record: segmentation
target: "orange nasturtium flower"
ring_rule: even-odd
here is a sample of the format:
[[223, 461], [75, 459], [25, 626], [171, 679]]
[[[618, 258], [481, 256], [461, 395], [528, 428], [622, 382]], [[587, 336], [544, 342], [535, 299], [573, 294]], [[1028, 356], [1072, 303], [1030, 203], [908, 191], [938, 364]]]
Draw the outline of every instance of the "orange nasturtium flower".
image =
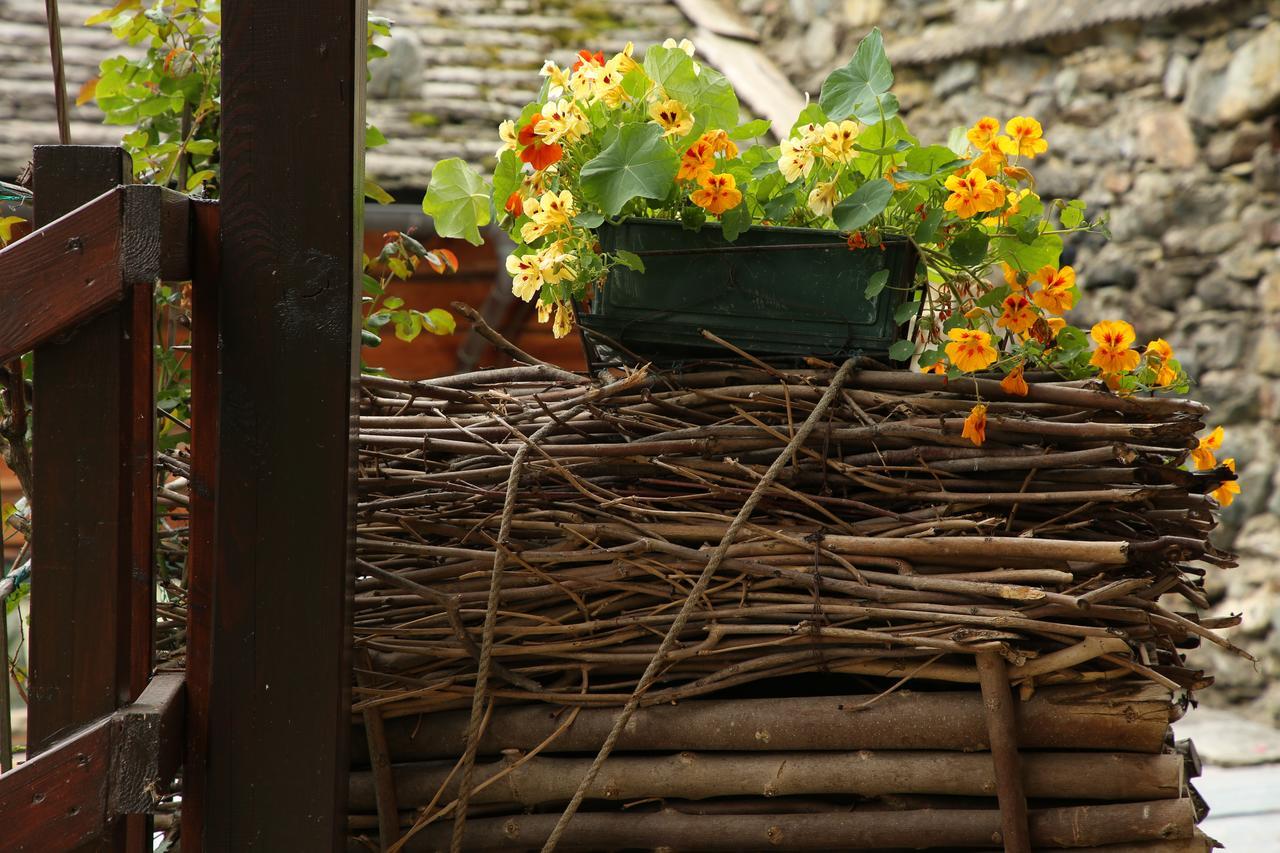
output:
[[655, 103], [650, 110], [650, 117], [664, 129], [663, 137], [671, 136], [682, 137], [689, 133], [693, 126], [693, 118], [684, 104], [674, 98]]
[[1135, 369], [1140, 362], [1140, 355], [1131, 348], [1135, 340], [1135, 333], [1133, 327], [1125, 321], [1101, 321], [1091, 327], [1091, 336], [1098, 345], [1091, 358], [1090, 364], [1099, 367], [1104, 374], [1118, 374]]
[[1006, 126], [1006, 131], [1011, 138], [1005, 139], [1001, 142], [1002, 149], [1008, 154], [1015, 154], [1033, 158], [1048, 150], [1048, 142], [1042, 138], [1042, 128], [1039, 122], [1033, 118], [1024, 116], [1019, 116], [1011, 119]]
[[544, 118], [539, 112], [531, 116], [527, 124], [520, 129], [518, 136], [518, 145], [523, 146], [520, 152], [520, 158], [523, 162], [528, 163], [537, 171], [541, 171], [560, 161], [563, 155], [563, 148], [558, 144], [546, 144], [538, 136], [535, 129]]
[[736, 181], [732, 174], [709, 174], [702, 182], [702, 188], [692, 193], [690, 199], [695, 204], [718, 216], [730, 209], [737, 207], [742, 202], [742, 193], [736, 187]]
[[927, 366], [922, 367], [922, 372], [928, 374], [946, 374], [948, 367], [947, 359], [943, 358]]
[[1000, 383], [1003, 390], [1007, 393], [1018, 396], [1027, 396], [1029, 392], [1029, 387], [1024, 378], [1024, 362], [1019, 362], [1014, 368]]
[[1037, 316], [1026, 297], [1018, 293], [1014, 293], [1003, 299], [1003, 312], [996, 325], [1017, 334], [1024, 334], [1035, 323]]
[[702, 139], [709, 143], [713, 154], [722, 155], [726, 158], [731, 159], [738, 156], [739, 150], [737, 146], [729, 137], [727, 132], [721, 128], [703, 133]]
[[990, 343], [990, 335], [985, 331], [956, 328], [947, 332], [951, 342], [946, 345], [945, 350], [947, 356], [956, 367], [965, 372], [970, 372], [985, 369], [997, 360], [997, 351]]
[[992, 210], [1004, 202], [1005, 188], [998, 183], [989, 181], [981, 170], [976, 168], [969, 171], [967, 176], [952, 175], [946, 179], [945, 186], [952, 193], [944, 204], [946, 210], [956, 212], [959, 217], [967, 219], [979, 213]]
[[1064, 266], [1060, 270], [1045, 264], [1032, 278], [1032, 282], [1040, 282], [1041, 289], [1033, 294], [1032, 299], [1039, 307], [1053, 314], [1064, 314], [1074, 306], [1075, 270], [1070, 266]]
[[1155, 384], [1159, 386], [1166, 386], [1172, 384], [1176, 379], [1176, 371], [1168, 364], [1173, 357], [1172, 347], [1163, 338], [1157, 338], [1146, 345], [1145, 353], [1152, 361], [1152, 367], [1157, 373]]
[[571, 67], [571, 71], [576, 72], [585, 65], [593, 65], [603, 67], [605, 64], [605, 59], [602, 51], [597, 51], [594, 54], [584, 48], [577, 53], [578, 58]]
[[1224, 438], [1224, 430], [1222, 426], [1218, 426], [1207, 436], [1200, 438], [1197, 447], [1191, 451], [1191, 457], [1197, 470], [1207, 470], [1213, 468], [1217, 464], [1214, 452], [1222, 447]]
[[[1224, 508], [1230, 505], [1234, 500], [1235, 495], [1240, 494], [1242, 490], [1237, 480], [1224, 481], [1218, 488], [1211, 492], [1211, 496]], [[1226, 458], [1221, 463], [1235, 473], [1236, 471], [1235, 458]]]
[[518, 191], [513, 191], [508, 197], [504, 205], [504, 210], [512, 216], [516, 217], [520, 216], [523, 211], [523, 199]]
[[1019, 292], [1025, 289], [1027, 278], [1026, 274], [1021, 272], [1006, 262], [1001, 262], [1004, 280], [1014, 292]]
[[990, 116], [984, 116], [975, 123], [966, 134], [967, 139], [978, 149], [986, 150], [995, 139], [1000, 129], [1000, 123], [997, 118]]
[[692, 181], [697, 181], [701, 183], [706, 176], [710, 175], [715, 165], [714, 152], [710, 142], [703, 136], [694, 142], [682, 155], [677, 178], [677, 182]]
[[977, 404], [972, 409], [970, 413], [965, 419], [962, 432], [962, 437], [967, 438], [976, 446], [980, 446], [985, 442], [987, 419], [986, 415], [987, 407], [983, 404]]

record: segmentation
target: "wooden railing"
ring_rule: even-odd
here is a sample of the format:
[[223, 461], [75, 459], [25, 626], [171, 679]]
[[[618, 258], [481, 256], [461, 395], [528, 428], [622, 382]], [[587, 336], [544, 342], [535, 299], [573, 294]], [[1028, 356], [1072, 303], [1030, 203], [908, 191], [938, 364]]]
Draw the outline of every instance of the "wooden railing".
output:
[[0, 251], [0, 364], [34, 350], [32, 573], [28, 760], [0, 777], [0, 851], [60, 851], [105, 834], [107, 850], [151, 850], [149, 812], [176, 776], [184, 752], [185, 690], [182, 673], [154, 673], [154, 308], [153, 287], [158, 281], [191, 279], [193, 201], [160, 187], [125, 185], [131, 170], [128, 156], [116, 147], [48, 146], [35, 150], [36, 231]]

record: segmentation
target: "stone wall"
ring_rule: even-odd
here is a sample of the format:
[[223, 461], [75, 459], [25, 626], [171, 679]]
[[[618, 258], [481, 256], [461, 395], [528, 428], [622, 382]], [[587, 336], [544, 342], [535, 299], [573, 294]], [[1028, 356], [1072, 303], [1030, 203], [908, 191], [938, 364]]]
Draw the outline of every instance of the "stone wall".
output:
[[[1113, 242], [1086, 239], [1067, 248], [1087, 295], [1077, 325], [1105, 317], [1128, 317], [1137, 327], [1140, 342], [1159, 335], [1169, 340], [1199, 384], [1193, 393], [1215, 408], [1211, 423], [1227, 426], [1226, 454], [1238, 461], [1243, 495], [1225, 511], [1221, 539], [1241, 552], [1240, 568], [1210, 576], [1216, 613], [1244, 612], [1246, 622], [1233, 637], [1261, 659], [1256, 667], [1209, 650], [1194, 653], [1219, 676], [1219, 689], [1207, 692], [1206, 701], [1241, 703], [1252, 713], [1280, 724], [1280, 262], [1280, 1], [1237, 0], [1144, 21], [1122, 21], [929, 64], [895, 63], [898, 93], [914, 133], [931, 141], [944, 141], [949, 129], [984, 116], [1034, 115], [1043, 123], [1051, 151], [1035, 168], [1042, 195], [1085, 199], [1093, 211], [1109, 211]], [[1016, 36], [1016, 15], [1026, 2], [979, 0], [738, 0], [739, 9], [756, 20], [779, 63], [801, 88], [815, 95], [828, 70], [845, 61], [870, 26], [881, 26], [891, 58], [945, 33], [948, 26], [1013, 11], [1003, 24]]]

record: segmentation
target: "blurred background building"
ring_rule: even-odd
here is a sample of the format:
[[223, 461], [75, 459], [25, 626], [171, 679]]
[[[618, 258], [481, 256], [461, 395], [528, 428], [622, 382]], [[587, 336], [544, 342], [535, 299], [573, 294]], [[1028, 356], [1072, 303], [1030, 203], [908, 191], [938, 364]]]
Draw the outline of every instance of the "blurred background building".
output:
[[[1258, 666], [1206, 649], [1194, 653], [1219, 676], [1205, 701], [1234, 704], [1262, 720], [1280, 721], [1280, 255], [1280, 0], [785, 0], [654, 0], [644, 3], [591, 0], [372, 0], [373, 10], [398, 22], [386, 59], [374, 66], [368, 113], [391, 142], [369, 153], [368, 171], [395, 195], [398, 204], [368, 209], [368, 244], [375, 252], [384, 230], [413, 228], [430, 238], [418, 205], [435, 161], [457, 155], [489, 167], [497, 144], [496, 126], [535, 96], [536, 72], [546, 56], [566, 62], [579, 48], [610, 51], [672, 38], [692, 37], [702, 58], [730, 76], [749, 110], [783, 127], [873, 25], [883, 29], [906, 119], [917, 136], [935, 141], [984, 115], [1032, 115], [1043, 123], [1051, 150], [1037, 165], [1038, 191], [1047, 198], [1083, 198], [1092, 210], [1109, 212], [1113, 241], [1081, 240], [1067, 248], [1088, 297], [1075, 322], [1122, 316], [1134, 322], [1141, 340], [1164, 336], [1200, 383], [1192, 393], [1215, 408], [1211, 425], [1226, 425], [1225, 455], [1238, 459], [1243, 493], [1225, 513], [1221, 541], [1241, 552], [1240, 568], [1209, 579], [1216, 610], [1246, 615], [1233, 639], [1258, 656]], [[42, 0], [0, 0], [0, 178], [10, 180], [26, 164], [32, 144], [57, 141]], [[500, 262], [501, 240], [482, 249], [458, 246], [463, 272], [452, 278], [425, 276], [400, 287], [409, 304], [427, 309], [460, 299], [482, 310], [491, 323], [532, 352], [577, 368], [582, 362], [576, 339], [555, 343], [512, 296]], [[493, 363], [496, 355], [464, 330], [452, 336], [389, 343], [369, 358], [400, 375], [430, 376]], [[70, 98], [119, 47], [106, 29], [79, 25], [102, 4], [62, 3]], [[90, 105], [72, 108], [75, 143], [114, 143], [121, 135]]]

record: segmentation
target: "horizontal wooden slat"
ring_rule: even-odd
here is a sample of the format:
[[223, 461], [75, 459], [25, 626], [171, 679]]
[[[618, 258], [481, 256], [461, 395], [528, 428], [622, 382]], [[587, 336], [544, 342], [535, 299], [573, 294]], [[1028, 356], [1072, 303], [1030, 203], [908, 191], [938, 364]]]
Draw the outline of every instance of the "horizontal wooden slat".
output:
[[56, 743], [36, 757], [0, 777], [0, 853], [20, 853], [70, 849], [101, 834], [119, 815], [144, 813], [152, 808], [175, 776], [182, 757], [185, 692], [182, 673], [158, 673], [137, 701], [99, 720]]
[[0, 250], [0, 362], [13, 358], [93, 317], [122, 299], [129, 284], [149, 284], [157, 279], [180, 280], [189, 277], [189, 201], [185, 196], [159, 187], [131, 186], [115, 188]]

